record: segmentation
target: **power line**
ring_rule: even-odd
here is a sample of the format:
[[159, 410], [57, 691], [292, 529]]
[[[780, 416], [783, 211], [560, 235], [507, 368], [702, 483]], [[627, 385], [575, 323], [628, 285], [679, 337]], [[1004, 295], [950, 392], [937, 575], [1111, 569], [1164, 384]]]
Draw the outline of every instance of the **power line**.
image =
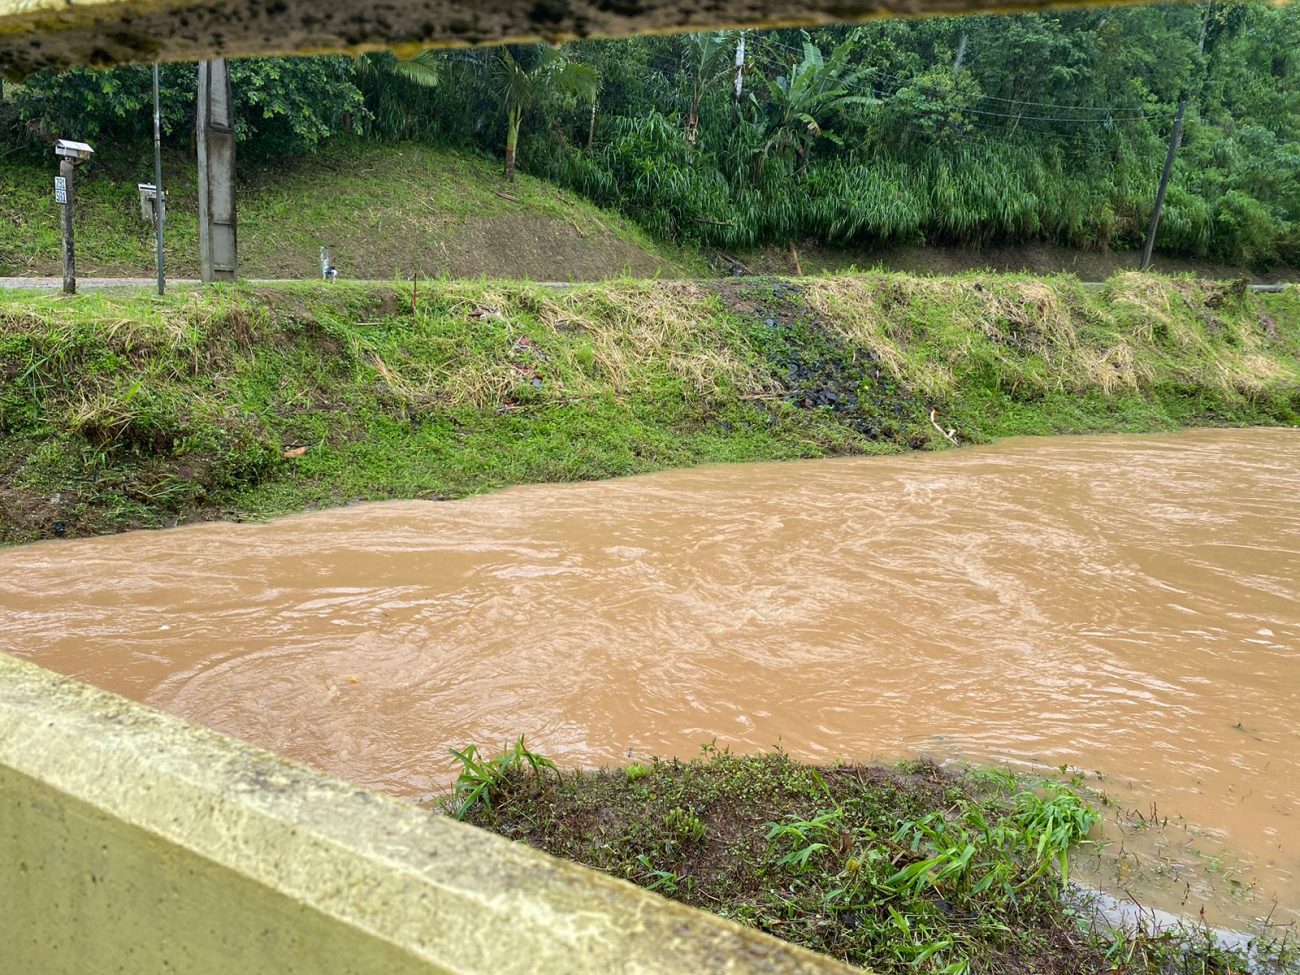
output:
[[[1149, 120], [1164, 120], [1166, 115], [1115, 115], [1099, 118], [1075, 118], [1059, 116], [1042, 116], [988, 111], [977, 108], [939, 102], [932, 97], [934, 90], [926, 91], [922, 89], [922, 95], [928, 99], [932, 105], [946, 110], [989, 117], [1010, 119], [1019, 123], [1035, 121], [1085, 125], [1112, 126], [1116, 123]], [[881, 99], [888, 100], [893, 98], [899, 93], [870, 86], [864, 90]], [[873, 72], [878, 69], [866, 69]]]
[[[1112, 152], [1118, 149], [1117, 145], [1082, 137], [1082, 129], [1076, 129], [1074, 133], [1057, 132], [1023, 123], [1034, 122], [1060, 122], [1084, 126], [1103, 126], [1115, 132], [1115, 123], [1121, 122], [1165, 119], [1166, 115], [1114, 115], [1110, 117], [1085, 119], [1053, 116], [1025, 115], [990, 111], [943, 102], [933, 97], [933, 90], [926, 92], [923, 87], [922, 96], [931, 107], [962, 116], [961, 123], [973, 130], [995, 134], [1001, 141], [1010, 136], [1031, 137], [1039, 141], [1054, 144], [1056, 148], [1078, 152], [1089, 149], [1100, 152]], [[899, 92], [870, 86], [858, 90], [859, 94], [867, 92], [884, 101], [892, 101]], [[934, 139], [939, 135], [933, 131], [909, 124], [905, 121], [900, 124], [904, 130]], [[1018, 126], [998, 125], [965, 116], [971, 115], [1014, 120]], [[871, 68], [865, 70], [910, 83], [916, 82], [916, 78], [907, 78], [879, 69]], [[761, 56], [770, 63], [781, 63], [765, 50]], [[788, 45], [777, 45], [792, 53], [803, 53]], [[862, 149], [870, 141], [865, 139], [854, 147]], [[992, 144], [986, 136], [976, 136], [981, 142]], [[1052, 103], [1031, 103], [1045, 106]], [[1089, 110], [1102, 110], [1093, 106]]]
[[[1019, 140], [1024, 144], [1031, 139], [1040, 143], [1049, 143], [1058, 149], [1071, 151], [1080, 156], [1086, 148], [1102, 153], [1114, 151], [1118, 146], [1063, 134], [1030, 129], [1012, 130], [999, 126], [982, 125], [978, 123], [968, 122], [977, 132], [963, 132], [960, 137], [992, 146], [1005, 143], [1008, 137]], [[907, 131], [921, 135], [933, 141], [942, 138], [953, 138], [951, 133], [947, 135], [902, 121], [898, 126]], [[863, 139], [852, 147], [859, 150], [870, 144], [871, 139]]]
[[[1114, 115], [1098, 118], [1079, 118], [1063, 116], [1026, 115], [1017, 113], [995, 112], [971, 107], [951, 106], [956, 110], [985, 116], [1012, 119], [1018, 121], [1039, 121], [1091, 125], [1109, 125], [1119, 122], [1125, 122], [1149, 120], [1163, 120], [1169, 116], [1163, 115]], [[884, 91], [874, 88], [869, 89], [879, 97], [893, 97], [898, 91]], [[934, 93], [933, 89], [927, 90], [922, 86], [922, 94], [930, 98]]]
[[[977, 114], [1026, 120], [1103, 124], [1115, 121], [1132, 121], [1165, 119], [1172, 117], [1173, 112], [1134, 113], [1133, 109], [1114, 106], [1102, 106], [1041, 102], [1025, 99], [1010, 99], [982, 93], [975, 97], [979, 100], [1047, 109], [1064, 112], [1091, 112], [1104, 114], [1107, 118], [1093, 119], [1043, 115], [1039, 116], [1027, 116], [1016, 113], [1002, 113], [976, 109], [966, 109]], [[866, 67], [861, 69], [903, 84], [912, 85], [921, 81], [915, 76], [905, 76], [877, 67]], [[767, 42], [790, 53], [802, 56], [803, 50], [768, 36]]]
[[[1063, 111], [1085, 111], [1105, 113], [1119, 120], [1136, 120], [1172, 117], [1173, 112], [1143, 113], [1124, 115], [1116, 114], [1120, 112], [1132, 112], [1132, 109], [1119, 109], [1115, 106], [1100, 106], [1072, 105], [1017, 99], [1009, 99], [987, 94], [979, 94], [978, 99], [1032, 107], [1052, 109]], [[916, 83], [919, 79], [914, 76], [909, 77], [886, 71], [880, 68], [871, 67], [866, 70], [889, 78], [898, 82], [910, 84]]]

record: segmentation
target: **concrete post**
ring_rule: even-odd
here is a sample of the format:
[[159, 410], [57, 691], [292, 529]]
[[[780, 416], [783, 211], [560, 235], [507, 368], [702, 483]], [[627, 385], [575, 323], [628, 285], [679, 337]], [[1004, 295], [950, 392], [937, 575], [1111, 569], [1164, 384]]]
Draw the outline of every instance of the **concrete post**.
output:
[[206, 283], [235, 280], [237, 276], [237, 244], [235, 186], [235, 142], [232, 94], [227, 63], [224, 58], [200, 63], [198, 70], [198, 105], [197, 122], [200, 260], [202, 280]]
[[60, 176], [65, 182], [66, 201], [61, 204], [62, 259], [63, 271], [63, 292], [69, 294], [76, 294], [76, 273], [74, 227], [74, 162], [68, 158], [62, 158], [60, 162]]
[[162, 178], [161, 134], [159, 76], [159, 66], [155, 62], [152, 73], [153, 89], [153, 111], [155, 170], [155, 197], [154, 212], [157, 284], [158, 294], [163, 295], [165, 290], [164, 241], [165, 213], [165, 196]]

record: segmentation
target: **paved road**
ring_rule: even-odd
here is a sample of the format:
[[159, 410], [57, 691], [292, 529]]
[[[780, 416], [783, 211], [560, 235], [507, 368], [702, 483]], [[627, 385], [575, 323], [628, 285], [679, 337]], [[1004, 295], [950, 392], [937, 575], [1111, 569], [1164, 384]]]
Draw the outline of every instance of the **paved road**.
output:
[[[77, 279], [78, 291], [132, 288], [156, 288], [156, 278], [104, 278], [89, 277]], [[0, 289], [16, 289], [60, 292], [62, 288], [62, 278], [18, 277], [0, 277]], [[197, 279], [167, 279], [168, 288], [175, 286], [193, 286], [202, 283]]]
[[[156, 278], [128, 277], [119, 278], [79, 277], [77, 281], [78, 292], [91, 291], [141, 289], [156, 289]], [[61, 292], [63, 279], [50, 277], [0, 277], [0, 289], [6, 289]], [[312, 283], [316, 279], [239, 279], [242, 284], [275, 285]], [[167, 278], [166, 285], [168, 290], [201, 287], [201, 280], [184, 278]], [[554, 282], [544, 281], [535, 283], [552, 288], [566, 288], [574, 286], [575, 282]], [[392, 279], [375, 279], [371, 280], [350, 280], [349, 283], [381, 285], [392, 283]], [[425, 282], [437, 280], [421, 278], [421, 286], [427, 286]]]

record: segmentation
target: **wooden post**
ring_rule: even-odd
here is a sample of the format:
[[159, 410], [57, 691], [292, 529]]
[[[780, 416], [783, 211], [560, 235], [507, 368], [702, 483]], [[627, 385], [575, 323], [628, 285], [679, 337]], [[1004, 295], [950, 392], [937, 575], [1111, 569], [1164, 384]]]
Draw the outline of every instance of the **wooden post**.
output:
[[60, 163], [60, 177], [64, 180], [66, 199], [61, 205], [62, 254], [63, 274], [63, 293], [76, 294], [76, 266], [74, 232], [74, 203], [75, 199], [74, 180], [74, 162], [68, 158], [61, 158]]

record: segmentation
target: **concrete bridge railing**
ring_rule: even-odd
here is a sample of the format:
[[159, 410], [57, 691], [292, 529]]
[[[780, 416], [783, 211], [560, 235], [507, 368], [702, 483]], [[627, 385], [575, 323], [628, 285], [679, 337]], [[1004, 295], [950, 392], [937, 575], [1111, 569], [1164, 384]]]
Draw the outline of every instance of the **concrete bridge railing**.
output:
[[35, 70], [81, 64], [191, 60], [264, 54], [350, 52], [391, 46], [409, 54], [421, 48], [590, 37], [742, 27], [811, 25], [923, 14], [985, 13], [1003, 10], [1027, 11], [1074, 5], [1132, 3], [1139, 0], [641, 0], [617, 4], [604, 0], [333, 0], [76, 0], [0, 0], [0, 75], [20, 76]]
[[659, 897], [625, 883], [331, 778], [217, 733], [0, 654], [0, 971], [8, 975], [94, 975], [99, 972], [246, 975], [455, 973], [461, 975], [562, 972], [808, 975], [849, 972], [846, 966]]

